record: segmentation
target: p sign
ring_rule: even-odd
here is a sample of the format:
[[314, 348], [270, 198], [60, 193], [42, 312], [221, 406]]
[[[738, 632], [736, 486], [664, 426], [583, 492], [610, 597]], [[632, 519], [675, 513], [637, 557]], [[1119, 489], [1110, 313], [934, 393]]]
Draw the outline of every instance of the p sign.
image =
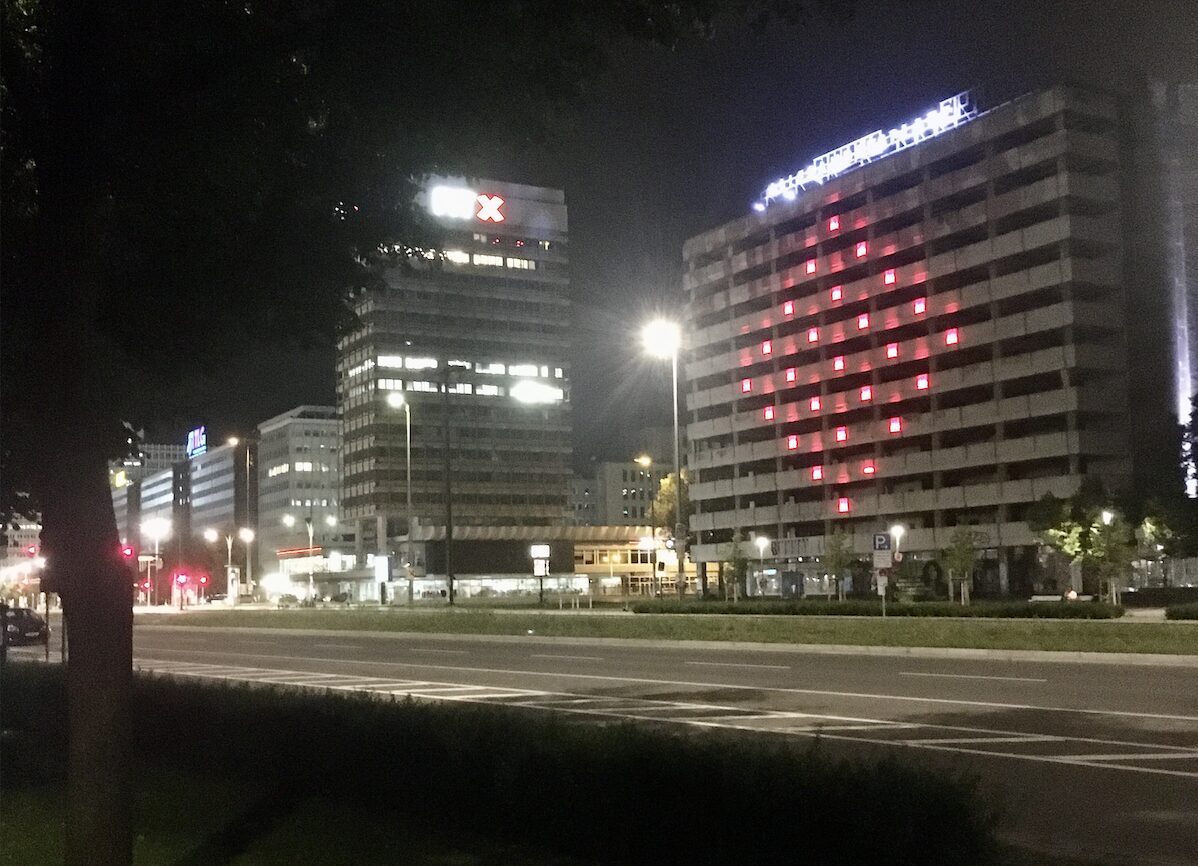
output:
[[885, 533], [876, 533], [873, 537], [873, 551], [887, 551], [891, 550], [891, 538], [889, 534]]

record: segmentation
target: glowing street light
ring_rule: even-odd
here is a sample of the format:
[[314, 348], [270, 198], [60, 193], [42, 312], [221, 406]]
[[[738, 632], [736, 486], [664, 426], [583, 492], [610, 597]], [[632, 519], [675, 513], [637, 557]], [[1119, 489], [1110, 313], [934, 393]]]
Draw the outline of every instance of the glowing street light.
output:
[[[753, 540], [759, 552], [760, 563], [761, 579], [764, 579], [765, 574], [764, 563], [764, 559], [765, 551], [770, 547], [770, 541], [768, 537], [762, 536], [756, 536]], [[764, 582], [759, 585], [764, 588]]]
[[[162, 517], [144, 519], [140, 527], [142, 535], [154, 542], [154, 560], [148, 564], [148, 573], [152, 569], [156, 571], [158, 562], [160, 542], [171, 536], [172, 526], [170, 519]], [[153, 603], [157, 604], [157, 581], [153, 579], [153, 573], [150, 578], [153, 582]]]
[[331, 514], [327, 514], [325, 518], [325, 522], [327, 526], [331, 527], [335, 527], [339, 521], [336, 516]]
[[645, 454], [636, 457], [634, 461], [641, 466], [646, 469], [650, 468], [652, 464], [652, 459], [649, 455]]
[[680, 599], [684, 594], [685, 588], [684, 564], [686, 542], [683, 518], [681, 464], [680, 459], [679, 436], [678, 356], [681, 345], [681, 329], [677, 323], [666, 319], [655, 319], [646, 324], [641, 331], [642, 342], [645, 352], [652, 357], [671, 360], [673, 408], [673, 432], [676, 508], [674, 534], [677, 559], [677, 588]]
[[894, 548], [897, 551], [905, 534], [905, 527], [899, 524], [895, 524], [890, 527], [889, 532], [894, 542]]
[[1114, 517], [1114, 513], [1112, 511], [1104, 509], [1101, 513], [1101, 518], [1103, 525], [1110, 526], [1113, 521]]
[[651, 321], [642, 328], [641, 334], [643, 346], [647, 354], [662, 359], [669, 359], [675, 357], [681, 344], [681, 331], [679, 325], [675, 322], [663, 319], [656, 319]]
[[288, 528], [293, 528], [295, 524], [295, 519], [293, 515], [289, 514], [285, 514], [282, 518], [282, 523]]
[[204, 530], [203, 535], [204, 540], [208, 543], [215, 543], [219, 537], [219, 533], [213, 528], [208, 528]]

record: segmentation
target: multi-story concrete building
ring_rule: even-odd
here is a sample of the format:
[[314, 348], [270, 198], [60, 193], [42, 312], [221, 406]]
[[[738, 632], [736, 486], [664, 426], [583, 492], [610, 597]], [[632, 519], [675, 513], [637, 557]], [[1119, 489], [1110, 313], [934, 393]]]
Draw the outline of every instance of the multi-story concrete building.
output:
[[[428, 527], [446, 524], [446, 464], [451, 465], [453, 520], [458, 526], [530, 526], [566, 523], [572, 430], [569, 409], [567, 211], [562, 191], [495, 181], [433, 178], [420, 200], [444, 234], [438, 250], [413, 250], [405, 266], [388, 272], [385, 286], [363, 290], [353, 299], [359, 326], [338, 342], [338, 407], [343, 427], [342, 519], [353, 526], [365, 552], [389, 550], [388, 541], [408, 535], [409, 517]], [[400, 394], [411, 412], [412, 474], [406, 477], [405, 410], [392, 404]], [[410, 479], [413, 505], [410, 515], [405, 504]]]
[[137, 528], [141, 518], [141, 481], [152, 475], [170, 470], [177, 463], [186, 459], [186, 446], [145, 442], [143, 434], [126, 424], [127, 434], [128, 457], [108, 462], [113, 506], [118, 531], [124, 541], [136, 541], [138, 533]]
[[687, 412], [697, 561], [726, 560], [733, 538], [765, 537], [774, 574], [803, 570], [835, 527], [848, 531], [862, 555], [895, 522], [906, 527], [902, 547], [911, 553], [945, 548], [955, 527], [967, 526], [988, 558], [981, 589], [1028, 591], [1034, 569], [1034, 538], [1023, 518], [1027, 507], [1047, 493], [1068, 497], [1090, 475], [1114, 490], [1172, 484], [1179, 407], [1174, 395], [1192, 393], [1192, 381], [1179, 381], [1174, 330], [1178, 301], [1162, 277], [1169, 254], [1160, 237], [1160, 139], [1118, 98], [1057, 86], [993, 106], [956, 96], [912, 123], [862, 138], [814, 161], [807, 169], [771, 184], [750, 215], [693, 238], [685, 246]]
[[[340, 537], [338, 506], [340, 467], [340, 423], [335, 407], [303, 405], [259, 424], [258, 461], [258, 541], [263, 566], [267, 571], [284, 570], [284, 563], [298, 564], [306, 570], [309, 553], [318, 562], [313, 568], [323, 571], [325, 554]], [[308, 528], [312, 526], [311, 549]]]

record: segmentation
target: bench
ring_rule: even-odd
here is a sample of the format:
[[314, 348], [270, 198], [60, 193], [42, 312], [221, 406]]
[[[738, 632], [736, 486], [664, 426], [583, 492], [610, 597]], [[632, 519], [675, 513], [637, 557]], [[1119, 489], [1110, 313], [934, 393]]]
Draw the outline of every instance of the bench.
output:
[[[1028, 600], [1031, 602], [1056, 602], [1067, 601], [1060, 595], [1034, 595]], [[1080, 602], [1093, 601], [1093, 595], [1079, 595], [1074, 599], [1068, 600]]]

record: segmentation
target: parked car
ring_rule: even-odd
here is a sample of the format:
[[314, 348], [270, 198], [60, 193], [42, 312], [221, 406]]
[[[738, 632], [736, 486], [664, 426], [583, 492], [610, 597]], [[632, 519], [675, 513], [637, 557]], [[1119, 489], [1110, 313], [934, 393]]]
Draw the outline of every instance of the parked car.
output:
[[47, 644], [49, 640], [50, 628], [44, 619], [32, 608], [15, 607], [4, 609], [3, 639], [5, 646], [16, 646], [32, 644]]
[[290, 607], [296, 605], [299, 601], [298, 597], [293, 594], [284, 594], [277, 597], [277, 606], [280, 608]]

